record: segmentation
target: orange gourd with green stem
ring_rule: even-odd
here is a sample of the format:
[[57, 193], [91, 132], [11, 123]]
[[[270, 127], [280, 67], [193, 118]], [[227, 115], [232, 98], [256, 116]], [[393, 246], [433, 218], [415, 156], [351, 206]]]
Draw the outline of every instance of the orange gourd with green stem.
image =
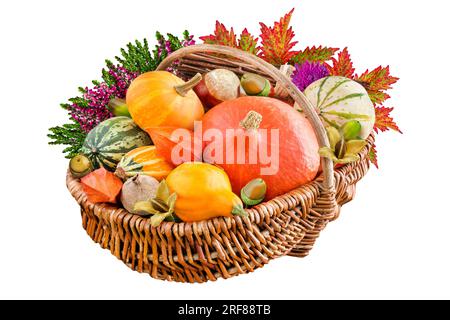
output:
[[218, 167], [210, 164], [198, 162], [186, 162], [174, 169], [167, 178], [166, 181], [171, 193], [176, 193], [175, 212], [180, 219], [186, 222], [200, 221], [222, 216], [229, 217], [236, 215], [246, 216], [246, 214], [243, 208], [243, 204], [240, 198], [232, 192], [230, 181], [225, 171]]
[[201, 81], [202, 77], [199, 73], [186, 83], [181, 79], [173, 74], [166, 71], [151, 71], [143, 74], [136, 78], [131, 84], [127, 92], [126, 99], [128, 110], [136, 124], [142, 129], [146, 131], [155, 127], [171, 127], [182, 128], [193, 130], [194, 126], [194, 121], [201, 119], [204, 113], [203, 105], [193, 90], [190, 90]]

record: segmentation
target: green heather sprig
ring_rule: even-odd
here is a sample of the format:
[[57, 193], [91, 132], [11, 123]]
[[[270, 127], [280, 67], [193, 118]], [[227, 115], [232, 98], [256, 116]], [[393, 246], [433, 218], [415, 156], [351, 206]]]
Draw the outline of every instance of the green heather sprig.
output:
[[61, 126], [54, 127], [49, 129], [50, 133], [49, 132], [48, 136], [52, 141], [49, 142], [49, 144], [54, 145], [68, 145], [63, 151], [66, 155], [67, 158], [72, 158], [78, 153], [81, 148], [85, 138], [86, 134], [81, 128], [79, 123], [73, 121], [72, 123], [68, 123]]
[[107, 104], [112, 97], [124, 98], [128, 87], [132, 80], [142, 73], [155, 70], [162, 60], [170, 54], [182, 47], [195, 44], [193, 37], [186, 30], [181, 38], [169, 34], [165, 37], [159, 32], [156, 33], [157, 46], [151, 51], [147, 39], [128, 44], [120, 50], [121, 55], [114, 57], [118, 64], [114, 64], [111, 60], [106, 60], [106, 67], [102, 71], [102, 81], [91, 81], [95, 85], [92, 88], [84, 87], [79, 88], [81, 95], [77, 97], [70, 98], [68, 103], [61, 104], [61, 107], [68, 111], [70, 118], [70, 122], [61, 126], [57, 126], [49, 129], [50, 144], [55, 145], [65, 145], [67, 146], [63, 151], [67, 158], [71, 158], [78, 153], [88, 132], [99, 123], [104, 120], [113, 116], [111, 112], [107, 109]]

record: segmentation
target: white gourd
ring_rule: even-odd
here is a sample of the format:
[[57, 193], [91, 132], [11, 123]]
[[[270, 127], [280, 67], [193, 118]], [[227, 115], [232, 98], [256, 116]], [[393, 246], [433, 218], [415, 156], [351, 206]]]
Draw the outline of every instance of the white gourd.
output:
[[307, 87], [304, 92], [305, 95], [315, 108], [325, 126], [333, 125], [339, 127], [350, 120], [357, 120], [361, 123], [362, 127], [360, 134], [361, 139], [366, 139], [372, 131], [375, 121], [375, 111], [374, 106], [367, 92], [363, 86], [355, 81], [344, 77], [336, 76], [331, 76], [316, 81]]

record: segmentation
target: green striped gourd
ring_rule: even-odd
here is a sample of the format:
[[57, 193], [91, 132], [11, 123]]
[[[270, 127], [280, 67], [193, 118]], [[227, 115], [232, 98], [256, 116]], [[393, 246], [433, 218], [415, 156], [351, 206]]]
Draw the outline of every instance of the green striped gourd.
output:
[[372, 102], [367, 92], [363, 86], [352, 80], [344, 77], [336, 76], [330, 76], [316, 81], [310, 85], [305, 89], [304, 94], [316, 109], [325, 126], [332, 126], [339, 128], [345, 123], [350, 120], [358, 120], [361, 124], [360, 138], [365, 139], [369, 136], [373, 129], [375, 121], [375, 110]]
[[132, 119], [124, 116], [109, 118], [102, 122], [89, 132], [84, 142], [81, 152], [89, 158], [95, 168], [104, 167], [110, 171], [114, 171], [117, 164], [126, 153], [135, 148], [151, 144], [151, 140], [149, 136], [134, 123]]

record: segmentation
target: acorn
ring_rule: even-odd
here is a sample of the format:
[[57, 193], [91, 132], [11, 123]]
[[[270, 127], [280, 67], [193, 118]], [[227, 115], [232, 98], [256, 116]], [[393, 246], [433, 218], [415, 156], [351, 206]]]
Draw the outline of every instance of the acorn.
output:
[[254, 96], [269, 96], [272, 90], [272, 87], [269, 81], [265, 78], [259, 75], [251, 73], [245, 73], [241, 78], [241, 85], [247, 95]]
[[253, 206], [258, 204], [262, 202], [264, 199], [266, 194], [267, 188], [267, 186], [264, 180], [260, 178], [259, 178], [252, 180], [244, 186], [241, 190], [241, 198], [244, 203], [249, 206]]
[[346, 141], [353, 140], [357, 139], [361, 131], [362, 127], [360, 122], [356, 120], [350, 120], [341, 126], [340, 130], [341, 130], [343, 136]]
[[207, 110], [224, 101], [231, 100], [238, 98], [240, 94], [240, 81], [237, 75], [232, 71], [225, 69], [215, 69], [202, 75], [202, 79], [193, 89], [203, 104], [206, 110]]
[[93, 171], [93, 166], [91, 162], [85, 155], [81, 154], [79, 154], [72, 158], [69, 163], [69, 168], [72, 175], [76, 178], [81, 178]]
[[110, 99], [107, 105], [107, 108], [116, 116], [124, 116], [132, 118], [128, 110], [128, 106], [126, 105], [126, 101], [123, 99], [117, 98], [113, 98], [111, 99]]

